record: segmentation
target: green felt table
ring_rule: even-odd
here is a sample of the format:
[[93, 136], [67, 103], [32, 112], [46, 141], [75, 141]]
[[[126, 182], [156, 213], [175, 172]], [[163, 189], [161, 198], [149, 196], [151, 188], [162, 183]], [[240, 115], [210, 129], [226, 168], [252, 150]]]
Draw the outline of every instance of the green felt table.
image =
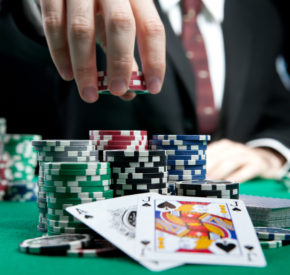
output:
[[[114, 258], [76, 258], [49, 256], [37, 256], [25, 254], [18, 252], [18, 244], [23, 240], [40, 236], [36, 229], [37, 219], [38, 214], [36, 204], [31, 202], [18, 203], [12, 202], [0, 202], [0, 269], [2, 275], [11, 274], [50, 275], [67, 274], [107, 274], [120, 274], [124, 275], [131, 274], [137, 274], [139, 275], [152, 273], [126, 256]], [[267, 261], [267, 267], [263, 268], [234, 267], [226, 266], [186, 265], [162, 272], [165, 274], [176, 274], [180, 275], [185, 274], [203, 275], [208, 274], [233, 274], [237, 275], [242, 274], [249, 274], [253, 275], [258, 274], [290, 274], [290, 246], [286, 246], [281, 248], [263, 250]], [[257, 180], [241, 184], [240, 191], [241, 194], [249, 194], [283, 198], [290, 198], [290, 194], [284, 189], [282, 184], [278, 182], [270, 180]]]

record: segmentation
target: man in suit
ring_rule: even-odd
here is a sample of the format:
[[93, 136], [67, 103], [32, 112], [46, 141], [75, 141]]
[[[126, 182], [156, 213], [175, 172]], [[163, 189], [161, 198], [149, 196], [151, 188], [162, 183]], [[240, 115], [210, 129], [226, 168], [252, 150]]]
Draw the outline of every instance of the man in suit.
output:
[[[198, 76], [194, 77], [194, 67], [191, 62], [192, 56], [186, 49], [180, 29], [183, 23], [179, 1], [156, 1], [157, 11], [152, 1], [123, 1], [119, 0], [93, 1], [68, 1], [66, 6], [62, 0], [41, 1], [44, 28], [51, 54], [60, 74], [66, 81], [75, 78], [82, 98], [88, 102], [95, 102], [98, 98], [96, 87], [96, 55], [99, 70], [104, 68], [105, 60], [104, 55], [98, 49], [95, 55], [95, 32], [100, 45], [106, 50], [110, 88], [113, 94], [131, 100], [135, 95], [125, 92], [131, 70], [137, 68], [133, 55], [136, 29], [142, 66], [150, 92], [159, 95], [151, 96], [139, 96], [130, 102], [123, 102], [114, 97], [101, 97], [96, 104], [88, 105], [81, 102], [77, 96], [74, 85], [51, 76], [55, 74], [51, 66], [42, 76], [45, 83], [51, 79], [49, 90], [42, 86], [45, 93], [53, 92], [53, 102], [57, 104], [53, 113], [55, 123], [66, 136], [71, 138], [84, 136], [88, 128], [141, 128], [148, 129], [150, 133], [199, 133], [199, 114], [196, 110]], [[274, 67], [276, 57], [280, 53], [283, 36], [280, 21], [270, 1], [231, 0], [225, 2], [204, 0], [198, 16], [198, 25], [203, 36], [207, 31], [214, 30], [213, 34], [203, 38], [208, 58], [208, 64], [214, 97], [214, 106], [218, 114], [218, 127], [212, 132], [214, 141], [208, 148], [208, 178], [244, 180], [258, 176], [267, 177], [279, 177], [289, 161], [290, 131], [290, 119], [289, 114], [290, 96], [283, 87]], [[163, 81], [165, 69], [165, 57], [167, 65], [164, 84], [161, 93], [159, 93]], [[188, 19], [194, 14], [190, 10], [183, 15]], [[22, 32], [27, 34], [30, 30], [22, 28]], [[167, 40], [165, 56], [165, 29]], [[95, 22], [94, 11], [98, 14]], [[170, 7], [164, 2], [172, 2]], [[62, 122], [56, 122], [60, 116]], [[13, 19], [17, 22], [17, 14]], [[217, 54], [213, 53], [216, 46]], [[164, 28], [159, 17], [159, 12]]]

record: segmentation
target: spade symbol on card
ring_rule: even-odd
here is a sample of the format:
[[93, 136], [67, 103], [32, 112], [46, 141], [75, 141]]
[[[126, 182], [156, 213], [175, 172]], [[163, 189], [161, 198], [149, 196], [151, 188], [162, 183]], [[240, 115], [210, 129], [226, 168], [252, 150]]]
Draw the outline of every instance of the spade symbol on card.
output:
[[150, 243], [150, 241], [146, 240], [142, 240], [141, 243], [143, 246], [141, 253], [142, 257], [143, 256], [145, 255], [145, 251], [147, 247]]
[[228, 253], [233, 250], [236, 246], [234, 243], [228, 243], [226, 241], [222, 242], [216, 243], [216, 246], [220, 248], [222, 250]]
[[142, 200], [143, 202], [142, 206], [145, 207], [149, 207], [152, 205], [149, 203], [151, 198], [149, 197], [148, 196], [147, 200]]
[[245, 248], [250, 251], [254, 249], [254, 247], [250, 245], [246, 245]]
[[159, 208], [167, 211], [176, 209], [176, 206], [173, 204], [167, 201], [166, 201], [162, 203], [160, 203], [157, 207]]
[[250, 262], [254, 260], [254, 259], [252, 258], [257, 256], [255, 252], [254, 254], [254, 246], [250, 245], [246, 245], [243, 247], [249, 251], [247, 255], [248, 257], [248, 259]]
[[238, 202], [236, 201], [235, 200], [234, 205], [232, 204], [230, 205], [234, 207], [231, 209], [236, 212], [241, 212], [241, 210], [238, 206]]
[[87, 212], [81, 209], [77, 208], [76, 207], [76, 211], [80, 214], [78, 215], [85, 215], [83, 216], [87, 219], [93, 218], [94, 217], [88, 214], [87, 213]]

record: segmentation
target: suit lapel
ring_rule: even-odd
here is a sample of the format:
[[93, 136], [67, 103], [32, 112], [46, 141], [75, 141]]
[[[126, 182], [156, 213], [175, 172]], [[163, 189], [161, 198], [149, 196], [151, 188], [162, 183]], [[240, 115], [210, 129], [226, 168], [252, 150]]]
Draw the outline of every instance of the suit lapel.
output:
[[253, 38], [250, 23], [251, 19], [249, 15], [250, 13], [245, 12], [245, 6], [238, 0], [228, 0], [225, 4], [225, 14], [223, 28], [226, 63], [226, 74], [224, 98], [221, 116], [221, 127], [227, 125], [223, 134], [226, 134], [233, 131], [238, 125], [237, 124], [241, 110], [242, 103], [244, 99], [250, 66], [252, 41]]
[[193, 105], [195, 104], [195, 82], [193, 73], [189, 62], [184, 53], [184, 50], [180, 38], [176, 36], [174, 32], [166, 15], [162, 11], [158, 1], [155, 1], [156, 6], [160, 16], [165, 28], [167, 43], [166, 41], [167, 53], [168, 57], [170, 58], [176, 67], [176, 70], [180, 78], [184, 85], [186, 91]]

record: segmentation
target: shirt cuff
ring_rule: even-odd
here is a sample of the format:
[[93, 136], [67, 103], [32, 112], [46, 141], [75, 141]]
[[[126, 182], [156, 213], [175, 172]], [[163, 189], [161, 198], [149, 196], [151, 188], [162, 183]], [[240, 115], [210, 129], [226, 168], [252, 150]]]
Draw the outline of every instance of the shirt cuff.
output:
[[248, 146], [253, 148], [258, 147], [267, 147], [272, 149], [276, 151], [282, 155], [286, 160], [286, 162], [281, 169], [279, 173], [279, 174], [281, 178], [289, 171], [290, 167], [290, 149], [284, 145], [280, 142], [274, 139], [268, 138], [264, 138], [262, 139], [258, 139], [250, 141], [247, 144]]

